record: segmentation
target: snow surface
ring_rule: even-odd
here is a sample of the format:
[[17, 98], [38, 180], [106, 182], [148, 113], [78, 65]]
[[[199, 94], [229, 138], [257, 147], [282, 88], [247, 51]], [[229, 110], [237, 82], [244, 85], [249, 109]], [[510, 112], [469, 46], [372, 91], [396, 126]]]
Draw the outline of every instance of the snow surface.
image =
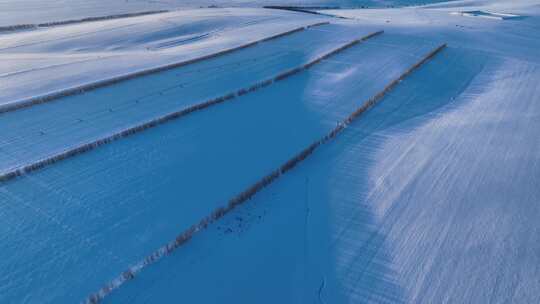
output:
[[[260, 178], [314, 140], [320, 137], [368, 98], [434, 47], [433, 43], [405, 36], [387, 34], [334, 56], [303, 73], [236, 100], [112, 143], [98, 149], [64, 161], [25, 177], [11, 181], [2, 186], [1, 203], [20, 202], [4, 214], [12, 223], [6, 242], [12, 244], [28, 244], [32, 249], [14, 259], [16, 247], [6, 248], [0, 259], [3, 270], [15, 265], [14, 272], [6, 272], [6, 276], [19, 287], [3, 290], [1, 294], [6, 301], [22, 299], [32, 289], [30, 301], [53, 302], [81, 299], [125, 269], [126, 265], [133, 265], [234, 195]], [[339, 26], [330, 25], [313, 30], [317, 35], [297, 36], [313, 43], [324, 37], [334, 42], [341, 35], [354, 35]], [[17, 275], [20, 270], [40, 279], [28, 281]], [[91, 188], [101, 190], [86, 194], [82, 190]], [[18, 262], [26, 261], [32, 256], [34, 261], [19, 266]], [[65, 114], [51, 113], [48, 117], [60, 117]], [[51, 279], [61, 276], [59, 283]], [[275, 151], [265, 157], [265, 151]], [[108, 124], [98, 122], [104, 129]], [[353, 37], [363, 30], [358, 28]], [[208, 192], [205, 185], [212, 185]], [[30, 192], [20, 190], [32, 188]]]
[[239, 46], [296, 28], [315, 23], [324, 19], [289, 12], [247, 8], [249, 9], [214, 9], [190, 10], [128, 18], [85, 23], [0, 35], [0, 105], [12, 104], [32, 97], [45, 95], [72, 87], [176, 62], [184, 61]]
[[36, 24], [69, 20], [78, 20], [90, 17], [100, 17], [114, 15], [165, 10], [171, 10], [219, 6], [223, 7], [261, 7], [267, 5], [309, 6], [350, 7], [368, 6], [372, 7], [421, 4], [439, 2], [443, 0], [259, 0], [255, 1], [247, 0], [169, 0], [165, 1], [145, 0], [57, 0], [53, 1], [35, 0], [0, 0], [0, 27], [24, 24]]
[[[111, 303], [138, 303], [181, 298], [196, 299], [200, 303], [230, 302], [259, 303], [535, 303], [540, 301], [539, 219], [540, 179], [540, 112], [538, 80], [540, 76], [537, 48], [538, 36], [534, 31], [526, 41], [519, 31], [525, 27], [534, 27], [539, 24], [531, 17], [493, 29], [492, 20], [458, 20], [464, 26], [474, 26], [473, 33], [457, 34], [450, 32], [455, 16], [449, 16], [447, 28], [413, 29], [449, 39], [449, 48], [407, 79], [378, 105], [346, 129], [345, 133], [254, 198], [196, 237], [181, 250], [152, 267], [107, 299]], [[402, 10], [404, 24], [422, 26], [449, 14]], [[396, 21], [397, 11], [388, 11], [388, 15], [373, 17]], [[368, 23], [368, 12], [358, 11], [363, 23]]]
[[[196, 299], [200, 303], [230, 302], [245, 303], [367, 303], [438, 303], [446, 301], [484, 303], [538, 303], [539, 248], [538, 229], [539, 165], [538, 108], [534, 101], [540, 91], [528, 89], [538, 76], [538, 68], [514, 61], [498, 60], [491, 62], [480, 54], [472, 55], [457, 49], [449, 49], [406, 81], [392, 94], [338, 138], [248, 203], [197, 237], [183, 248], [154, 266], [108, 299], [108, 303], [139, 303], [180, 298]], [[518, 105], [507, 103], [515, 92], [522, 102]], [[508, 83], [508, 73], [520, 75]]]
[[[319, 54], [323, 54], [349, 41], [367, 34], [367, 30], [354, 27], [328, 25], [323, 27], [310, 29], [243, 49], [223, 56], [184, 66], [164, 72], [134, 79], [79, 95], [70, 96], [46, 104], [4, 114], [0, 124], [6, 131], [1, 134], [0, 170], [1, 174], [59, 153], [106, 136], [110, 134], [190, 106], [245, 88], [311, 61]], [[302, 46], [309, 42], [317, 45], [312, 48], [306, 49]], [[30, 116], [31, 120], [23, 119]]]
[[[291, 77], [223, 103], [118, 140], [0, 184], [0, 303], [70, 303], [82, 301], [168, 242], [334, 128], [342, 120], [443, 41], [449, 46], [404, 80], [338, 136], [245, 203], [194, 235], [193, 239], [139, 273], [103, 300], [110, 303], [186, 302], [191, 303], [540, 303], [540, 152], [540, 55], [540, 2], [532, 0], [514, 1], [465, 0], [419, 7], [320, 11], [348, 19], [263, 9], [198, 9], [0, 34], [2, 104], [91, 81], [211, 53], [324, 20], [330, 23], [204, 61], [0, 115], [0, 172], [27, 164], [170, 112], [249, 85], [301, 65], [352, 40], [382, 28], [385, 33], [328, 58]], [[521, 18], [499, 20], [456, 15], [467, 10], [517, 15]], [[10, 25], [38, 12], [18, 15], [22, 6], [12, 5]], [[66, 11], [48, 14], [45, 8], [40, 18], [65, 19]], [[114, 1], [107, 4], [111, 13], [130, 11]], [[74, 19], [91, 12], [72, 5]], [[150, 8], [148, 2], [130, 2], [134, 10]]]

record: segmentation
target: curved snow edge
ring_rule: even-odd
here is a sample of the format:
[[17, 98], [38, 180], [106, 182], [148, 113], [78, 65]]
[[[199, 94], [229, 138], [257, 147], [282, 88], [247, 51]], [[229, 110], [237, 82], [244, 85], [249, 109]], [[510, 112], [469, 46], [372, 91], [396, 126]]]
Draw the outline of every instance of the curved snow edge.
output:
[[351, 123], [383, 98], [387, 92], [391, 90], [405, 78], [446, 47], [446, 44], [442, 44], [427, 54], [418, 62], [405, 71], [401, 76], [394, 80], [381, 91], [369, 99], [360, 107], [351, 114], [329, 133], [320, 139], [313, 143], [280, 166], [280, 167], [228, 201], [226, 206], [219, 207], [210, 214], [188, 229], [181, 233], [172, 241], [161, 247], [143, 260], [129, 268], [112, 281], [95, 293], [90, 295], [83, 303], [90, 304], [98, 303], [113, 291], [132, 279], [146, 267], [152, 264], [165, 256], [170, 254], [188, 241], [198, 232], [202, 230], [228, 213], [238, 206], [246, 202], [250, 199], [257, 193], [288, 171], [292, 169], [302, 161], [311, 155], [317, 148], [333, 139]]
[[125, 74], [106, 79], [96, 81], [57, 91], [52, 93], [11, 102], [0, 106], [0, 114], [56, 100], [65, 97], [79, 94], [132, 79], [180, 67], [231, 53], [235, 51], [250, 47], [260, 43], [286, 36], [312, 27], [329, 24], [329, 22], [320, 22], [300, 27], [271, 36], [267, 37], [238, 46], [195, 58], [160, 66], [154, 68], [144, 69], [130, 73]]

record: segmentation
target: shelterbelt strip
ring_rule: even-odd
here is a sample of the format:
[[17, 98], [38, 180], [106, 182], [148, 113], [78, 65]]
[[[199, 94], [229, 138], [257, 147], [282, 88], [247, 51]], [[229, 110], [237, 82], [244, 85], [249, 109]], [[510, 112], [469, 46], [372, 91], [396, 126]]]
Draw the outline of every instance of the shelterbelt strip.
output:
[[329, 24], [329, 22], [319, 22], [312, 24], [292, 29], [288, 31], [254, 41], [238, 46], [230, 48], [214, 53], [191, 59], [164, 65], [153, 68], [145, 69], [98, 81], [84, 84], [43, 95], [11, 102], [0, 106], [0, 113], [9, 112], [43, 103], [50, 102], [65, 97], [79, 94], [107, 86], [113, 85], [121, 82], [135, 78], [157, 73], [187, 65], [228, 54], [233, 52], [239, 50], [254, 46], [260, 43], [283, 37], [288, 35], [302, 31], [309, 28]]
[[270, 78], [230, 93], [184, 108], [150, 120], [141, 124], [130, 127], [117, 132], [110, 135], [75, 147], [35, 162], [18, 167], [2, 173], [0, 173], [0, 183], [39, 169], [70, 157], [86, 152], [119, 139], [132, 135], [167, 122], [184, 116], [193, 112], [199, 111], [224, 102], [233, 100], [235, 97], [244, 95], [255, 91], [287, 78], [307, 69], [327, 58], [364, 41], [383, 33], [383, 31], [377, 31], [357, 39], [351, 41], [333, 50], [322, 55], [307, 63], [278, 74]]
[[101, 21], [126, 18], [143, 16], [156, 14], [170, 12], [169, 10], [156, 10], [152, 11], [146, 11], [133, 13], [121, 14], [102, 16], [90, 17], [79, 19], [74, 19], [58, 21], [53, 21], [44, 23], [34, 24], [20, 24], [4, 26], [0, 26], [0, 32], [8, 32], [26, 30], [32, 30], [40, 28], [49, 27], [68, 25], [84, 23], [89, 22]]
[[117, 278], [107, 284], [98, 291], [84, 300], [83, 303], [90, 304], [98, 303], [113, 291], [132, 279], [137, 275], [145, 268], [171, 253], [180, 247], [188, 241], [198, 232], [205, 229], [208, 225], [216, 221], [231, 211], [236, 207], [246, 202], [265, 187], [269, 185], [282, 175], [286, 173], [308, 157], [320, 146], [332, 140], [351, 123], [369, 109], [384, 98], [385, 95], [395, 87], [404, 79], [445, 48], [447, 44], [442, 44], [429, 52], [397, 78], [391, 82], [379, 92], [367, 100], [357, 109], [353, 112], [326, 135], [302, 150], [275, 170], [261, 179], [251, 186], [228, 201], [227, 205], [218, 208], [199, 222], [180, 234], [173, 240], [158, 249], [141, 261], [120, 274]]

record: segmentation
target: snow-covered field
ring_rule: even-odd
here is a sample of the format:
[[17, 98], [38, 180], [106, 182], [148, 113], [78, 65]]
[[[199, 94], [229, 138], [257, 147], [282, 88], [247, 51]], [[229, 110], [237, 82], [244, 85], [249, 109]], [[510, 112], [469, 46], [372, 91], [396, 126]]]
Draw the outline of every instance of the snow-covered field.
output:
[[363, 6], [378, 7], [411, 5], [441, 2], [443, 0], [259, 0], [255, 1], [247, 0], [164, 0], [160, 1], [152, 0], [57, 0], [53, 1], [37, 0], [0, 0], [0, 28], [18, 25], [34, 25], [54, 22], [79, 20], [87, 18], [110, 16], [148, 12], [168, 11], [182, 9], [216, 7], [260, 7], [268, 5], [341, 7], [359, 7]]
[[[411, 7], [319, 10], [323, 15], [259, 8], [188, 8], [191, 2], [109, 1], [57, 1], [64, 10], [24, 10], [23, 2], [0, 0], [0, 7], [12, 9], [8, 19], [0, 8], [0, 26], [65, 20], [151, 10], [181, 9], [164, 13], [4, 32], [0, 34], [0, 169], [0, 303], [71, 303], [76, 302], [137, 303], [185, 302], [192, 303], [535, 303], [540, 301], [540, 77], [540, 1], [465, 0]], [[98, 86], [94, 83], [199, 58], [205, 59]], [[301, 1], [307, 5], [364, 6], [368, 1]], [[209, 2], [205, 5], [245, 6], [241, 1]], [[54, 8], [43, 1], [31, 0], [26, 7]], [[371, 1], [379, 6], [403, 4], [399, 1]], [[293, 158], [314, 143], [321, 143], [300, 158]], [[446, 47], [425, 58], [445, 42]], [[82, 93], [69, 89], [84, 86]], [[262, 182], [265, 188], [249, 188]], [[235, 200], [235, 208], [223, 208]]]
[[20, 102], [33, 97], [47, 95], [63, 89], [101, 80], [108, 79], [167, 64], [184, 61], [236, 47], [296, 28], [323, 21], [323, 18], [309, 18], [303, 15], [279, 11], [254, 9], [204, 9], [202, 10], [187, 10], [129, 18], [92, 22], [5, 34], [0, 36], [0, 89], [3, 93], [0, 97], [0, 107], [10, 104]]

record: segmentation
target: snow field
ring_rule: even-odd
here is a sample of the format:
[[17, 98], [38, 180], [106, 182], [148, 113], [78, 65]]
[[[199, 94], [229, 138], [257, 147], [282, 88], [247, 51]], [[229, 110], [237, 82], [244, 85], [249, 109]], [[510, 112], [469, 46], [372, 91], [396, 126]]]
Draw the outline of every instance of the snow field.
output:
[[0, 106], [9, 108], [33, 100], [47, 99], [62, 94], [68, 89], [75, 91], [93, 86], [97, 82], [106, 82], [115, 78], [123, 78], [162, 66], [167, 66], [209, 56], [220, 52], [250, 44], [266, 38], [329, 19], [308, 17], [304, 15], [258, 9], [209, 9], [207, 10], [190, 10], [56, 27], [34, 31], [0, 35], [0, 74], [2, 95], [0, 97]]
[[[298, 55], [305, 56], [301, 52], [283, 53], [276, 65], [272, 68], [263, 60], [264, 65], [258, 77], [260, 82], [252, 83], [256, 78], [251, 74], [245, 73], [244, 77], [231, 77], [231, 70], [224, 71], [223, 81], [228, 80], [227, 87], [215, 87], [211, 89], [204, 89], [211, 80], [204, 78], [197, 93], [202, 95], [190, 96], [191, 101], [186, 98], [193, 90], [193, 84], [180, 85], [172, 83], [179, 77], [177, 69], [170, 74], [176, 73], [174, 78], [163, 81], [163, 75], [157, 76], [158, 86], [151, 89], [157, 93], [149, 95], [164, 100], [158, 108], [153, 101], [144, 100], [151, 111], [141, 113], [142, 98], [132, 97], [127, 100], [117, 100], [121, 103], [116, 105], [107, 92], [100, 95], [105, 97], [102, 102], [109, 110], [103, 109], [98, 118], [101, 123], [94, 126], [95, 130], [89, 130], [87, 124], [96, 119], [94, 113], [99, 111], [92, 99], [103, 98], [94, 94], [88, 99], [70, 98], [58, 101], [62, 104], [47, 105], [49, 112], [40, 107], [30, 110], [38, 116], [46, 118], [36, 127], [36, 120], [19, 120], [20, 117], [27, 117], [28, 111], [5, 114], [2, 121], [10, 130], [28, 130], [29, 136], [36, 139], [30, 140], [21, 137], [21, 132], [5, 133], [3, 154], [5, 161], [0, 180], [7, 180], [75, 155], [91, 150], [99, 146], [168, 121], [248, 93], [297, 73], [344, 49], [380, 33], [376, 32], [359, 39], [355, 39], [314, 58], [302, 64]], [[223, 69], [223, 59], [217, 67], [208, 66], [207, 62], [200, 64], [210, 77], [215, 77], [215, 69]], [[66, 114], [62, 116], [66, 123], [63, 127], [56, 115], [51, 115], [52, 111], [59, 110]], [[262, 46], [248, 51], [255, 56], [260, 56], [264, 49], [270, 46]], [[262, 60], [246, 62], [259, 65], [252, 67], [250, 73], [257, 73]], [[233, 54], [233, 60], [245, 60], [246, 52]], [[188, 75], [201, 70], [200, 66], [188, 66]], [[68, 111], [65, 104], [73, 100], [79, 103]], [[148, 85], [149, 78], [137, 79], [136, 84]], [[287, 41], [287, 49], [296, 48], [294, 39]], [[38, 142], [44, 142], [42, 151], [36, 149]], [[84, 132], [68, 132], [74, 129], [86, 128]], [[136, 115], [136, 120], [130, 122], [130, 115]], [[179, 100], [171, 99], [171, 93], [175, 94]], [[131, 83], [125, 83], [126, 88], [134, 85]], [[119, 91], [117, 86], [108, 91]], [[134, 108], [126, 111], [126, 105]], [[125, 125], [113, 125], [122, 122], [122, 118]], [[73, 136], [78, 136], [80, 141], [74, 140]], [[242, 65], [242, 70], [250, 66]], [[6, 167], [14, 163], [15, 167]], [[181, 107], [177, 108], [180, 100]], [[51, 128], [44, 128], [47, 124]], [[299, 62], [299, 66], [293, 67]], [[230, 91], [237, 87], [236, 91]], [[15, 135], [13, 139], [8, 138]]]
[[[252, 8], [195, 9], [0, 33], [0, 103], [6, 105], [119, 76], [201, 57], [206, 59], [0, 114], [0, 172], [25, 174], [0, 181], [0, 244], [0, 303], [34, 303], [82, 302], [139, 303], [180, 301], [202, 303], [414, 303], [419, 302], [540, 303], [539, 233], [540, 163], [539, 112], [540, 45], [538, 1], [462, 0], [420, 7], [322, 10], [348, 19]], [[20, 8], [41, 4], [37, 1], [0, 0], [0, 25], [56, 22], [109, 14], [125, 14], [169, 8], [176, 2], [66, 0], [47, 3], [22, 15]], [[502, 14], [520, 17], [501, 20], [464, 17], [453, 12]], [[252, 42], [290, 31], [294, 33], [260, 43]], [[218, 57], [206, 57], [230, 48], [240, 48]], [[385, 32], [360, 43], [356, 42], [380, 31]]]
[[[34, 291], [26, 301], [37, 299], [41, 302], [80, 300], [92, 293], [126, 269], [127, 265], [133, 265], [214, 210], [332, 129], [362, 102], [382, 89], [433, 48], [434, 44], [405, 36], [384, 34], [342, 52], [301, 73], [266, 88], [240, 97], [234, 102], [210, 108], [113, 143], [3, 184], [1, 192], [5, 220], [11, 222], [5, 244], [25, 244], [30, 249], [13, 256], [14, 247], [7, 248], [1, 260], [5, 263], [6, 275], [18, 288], [8, 288], [1, 293], [6, 301], [22, 299], [29, 289]], [[322, 80], [336, 89], [325, 95], [320, 90]], [[42, 280], [18, 280], [21, 270]], [[82, 191], [90, 185], [101, 190], [92, 194]], [[270, 157], [260, 158], [268, 150], [274, 150]], [[351, 87], [356, 90], [339, 90], [341, 85]], [[31, 192], [19, 191], [20, 187], [35, 189]], [[202, 185], [212, 185], [211, 192]], [[235, 171], [235, 179], [228, 178]]]
[[[330, 303], [372, 302], [395, 303], [408, 302], [396, 276], [392, 247], [386, 240], [386, 235], [378, 230], [378, 216], [374, 209], [378, 205], [367, 196], [376, 187], [385, 187], [369, 175], [371, 168], [376, 165], [373, 161], [387, 138], [404, 136], [425, 122], [437, 117], [439, 111], [445, 111], [451, 98], [464, 92], [471, 81], [481, 71], [485, 61], [480, 56], [467, 59], [467, 52], [448, 47], [400, 83], [377, 104], [348, 126], [331, 142], [321, 147], [293, 170], [283, 176], [197, 235], [180, 250], [145, 270], [134, 280], [105, 299], [104, 303], [137, 303], [174, 299], [180, 295], [184, 298], [196, 298], [202, 303], [212, 303], [218, 300], [227, 301], [273, 303], [315, 302]], [[448, 90], [439, 91], [444, 81]], [[240, 285], [245, 292], [236, 292]], [[454, 81], [446, 81], [450, 75]]]
[[[308, 157], [320, 146], [333, 139], [351, 123], [363, 113], [373, 106], [388, 92], [411, 73], [442, 50], [447, 45], [443, 44], [430, 52], [381, 91], [364, 103], [361, 107], [357, 109], [334, 129], [323, 137], [313, 143], [280, 166], [279, 168], [263, 178], [230, 200], [227, 206], [219, 207], [206, 217], [177, 236], [175, 240], [160, 248], [137, 265], [123, 272], [120, 276], [92, 295], [85, 301], [88, 303], [95, 303], [100, 301], [113, 291], [129, 280], [133, 279], [138, 272], [166, 255], [168, 255], [191, 239], [195, 233], [207, 228], [208, 225], [218, 220], [238, 206], [244, 203], [250, 199], [257, 193], [269, 185], [282, 175], [286, 173]], [[350, 44], [344, 47], [350, 47]]]

